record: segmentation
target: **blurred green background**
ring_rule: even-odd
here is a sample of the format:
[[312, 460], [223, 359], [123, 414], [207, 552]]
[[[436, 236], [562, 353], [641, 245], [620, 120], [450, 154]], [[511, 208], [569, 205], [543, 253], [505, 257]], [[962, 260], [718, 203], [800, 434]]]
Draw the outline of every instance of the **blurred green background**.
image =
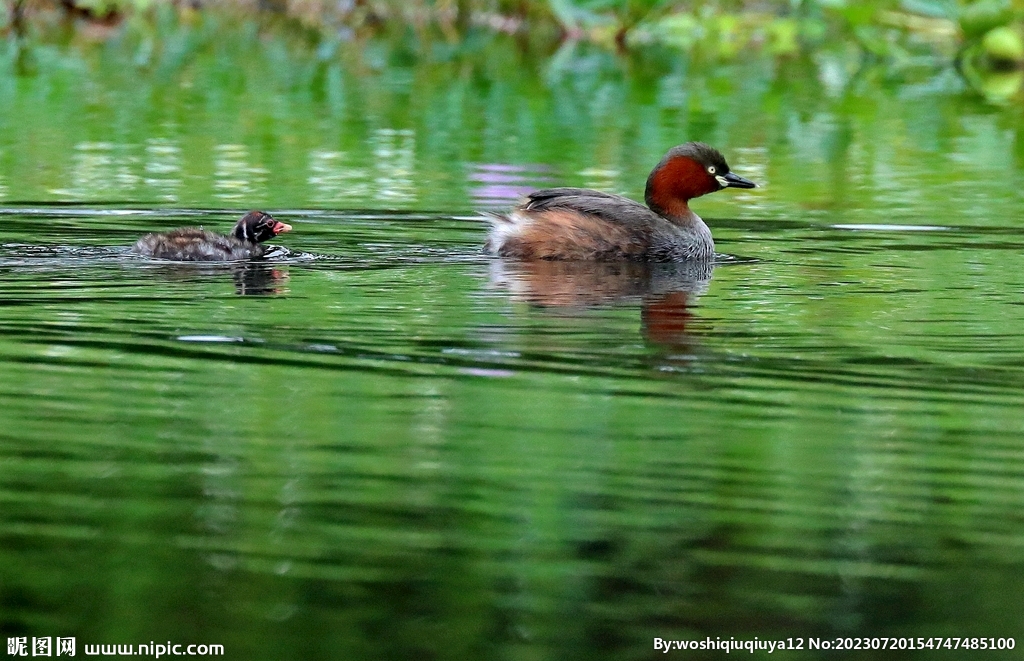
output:
[[1019, 0], [871, 0], [856, 3], [844, 0], [737, 1], [675, 2], [671, 0], [364, 0], [284, 0], [159, 2], [148, 0], [7, 0], [1, 20], [5, 30], [29, 41], [130, 39], [136, 42], [135, 64], [144, 67], [169, 46], [182, 58], [203, 45], [202, 29], [182, 35], [181, 24], [200, 26], [214, 16], [220, 19], [258, 16], [316, 49], [322, 59], [343, 42], [366, 40], [384, 34], [415, 42], [420, 50], [462, 44], [482, 33], [514, 34], [524, 47], [550, 51], [564, 39], [585, 40], [622, 52], [660, 44], [715, 60], [730, 60], [755, 52], [775, 57], [793, 57], [844, 46], [855, 47], [864, 59], [880, 58], [898, 65], [929, 57], [956, 61], [969, 77], [985, 76], [980, 72], [1018, 68], [1024, 60], [1021, 26], [1024, 4]]

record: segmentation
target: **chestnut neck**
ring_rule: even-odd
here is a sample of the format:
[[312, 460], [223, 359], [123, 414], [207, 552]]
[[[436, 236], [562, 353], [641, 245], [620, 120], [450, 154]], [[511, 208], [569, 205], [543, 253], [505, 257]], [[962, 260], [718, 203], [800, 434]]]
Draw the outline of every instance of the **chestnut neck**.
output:
[[676, 156], [663, 161], [653, 170], [647, 181], [645, 200], [648, 206], [656, 213], [677, 224], [682, 224], [689, 221], [695, 216], [688, 206], [689, 200], [717, 190], [720, 185], [707, 172], [704, 165], [690, 158], [683, 156]]

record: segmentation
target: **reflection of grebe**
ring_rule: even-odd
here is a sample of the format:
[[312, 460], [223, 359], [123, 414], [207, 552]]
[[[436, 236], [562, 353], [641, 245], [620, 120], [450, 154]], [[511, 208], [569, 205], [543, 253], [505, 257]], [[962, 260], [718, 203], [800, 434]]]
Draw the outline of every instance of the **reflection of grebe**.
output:
[[587, 189], [557, 188], [536, 191], [507, 215], [488, 215], [492, 228], [486, 245], [487, 251], [501, 256], [525, 259], [573, 260], [633, 260], [658, 261], [711, 260], [714, 256], [714, 245], [709, 227], [687, 206], [690, 199], [729, 187], [754, 188], [755, 184], [731, 172], [724, 158], [718, 151], [703, 143], [691, 142], [672, 148], [651, 173], [647, 181], [645, 197], [648, 207], [624, 197]]
[[641, 325], [646, 339], [655, 344], [676, 346], [688, 344], [688, 327], [696, 317], [691, 311], [691, 300], [692, 292], [677, 291], [644, 300], [641, 310]]
[[223, 235], [197, 228], [183, 228], [164, 233], [146, 235], [137, 241], [133, 248], [134, 253], [153, 258], [177, 261], [231, 261], [262, 257], [267, 249], [261, 243], [292, 229], [290, 225], [278, 221], [268, 214], [260, 211], [251, 211], [238, 221], [230, 235]]
[[519, 260], [497, 260], [491, 263], [491, 283], [510, 291], [512, 299], [547, 308], [580, 309], [603, 305], [640, 303], [642, 332], [647, 339], [657, 344], [676, 345], [688, 343], [687, 326], [694, 316], [690, 307], [695, 298], [706, 291], [714, 267], [712, 262], [705, 260], [669, 263], [627, 262]]

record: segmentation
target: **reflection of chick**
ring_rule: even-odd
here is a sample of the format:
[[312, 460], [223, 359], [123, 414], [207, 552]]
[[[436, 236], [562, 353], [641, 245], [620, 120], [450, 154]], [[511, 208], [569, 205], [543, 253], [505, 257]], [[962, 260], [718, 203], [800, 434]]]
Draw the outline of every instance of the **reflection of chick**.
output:
[[262, 261], [245, 261], [232, 263], [159, 263], [147, 266], [147, 272], [174, 282], [205, 283], [213, 279], [225, 278], [230, 274], [234, 281], [235, 288], [237, 295], [273, 295], [286, 293], [287, 289], [283, 286], [289, 279], [288, 272], [270, 262]]
[[285, 293], [285, 289], [280, 286], [287, 282], [289, 278], [288, 273], [271, 267], [265, 263], [251, 262], [237, 265], [232, 269], [237, 295], [269, 295]]

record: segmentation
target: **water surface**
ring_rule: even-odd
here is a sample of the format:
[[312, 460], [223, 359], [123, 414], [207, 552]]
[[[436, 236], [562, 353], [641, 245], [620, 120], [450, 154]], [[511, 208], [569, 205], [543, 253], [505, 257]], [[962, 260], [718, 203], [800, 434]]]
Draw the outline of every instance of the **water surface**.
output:
[[[673, 54], [625, 59], [587, 49], [534, 58], [499, 39], [479, 53], [440, 54], [411, 64], [392, 43], [322, 61], [273, 41], [253, 58], [202, 48], [184, 62], [128, 75], [117, 49], [34, 53], [35, 75], [0, 75], [0, 503], [0, 626], [8, 636], [75, 636], [84, 643], [219, 643], [231, 658], [649, 658], [654, 638], [894, 636], [1020, 636], [1024, 487], [1024, 242], [1019, 112], [985, 105], [944, 68], [848, 71], [847, 61], [690, 63]], [[524, 264], [486, 257], [478, 210], [499, 208], [533, 187], [565, 182], [640, 196], [647, 171], [669, 146], [699, 138], [720, 146], [737, 172], [764, 185], [755, 191], [724, 191], [693, 204], [713, 228], [721, 257], [713, 271], [683, 266]], [[249, 207], [264, 208], [295, 226], [265, 262], [243, 265], [163, 264], [131, 256], [125, 248], [144, 232], [194, 224], [225, 230]], [[825, 658], [808, 650], [785, 658]]]

